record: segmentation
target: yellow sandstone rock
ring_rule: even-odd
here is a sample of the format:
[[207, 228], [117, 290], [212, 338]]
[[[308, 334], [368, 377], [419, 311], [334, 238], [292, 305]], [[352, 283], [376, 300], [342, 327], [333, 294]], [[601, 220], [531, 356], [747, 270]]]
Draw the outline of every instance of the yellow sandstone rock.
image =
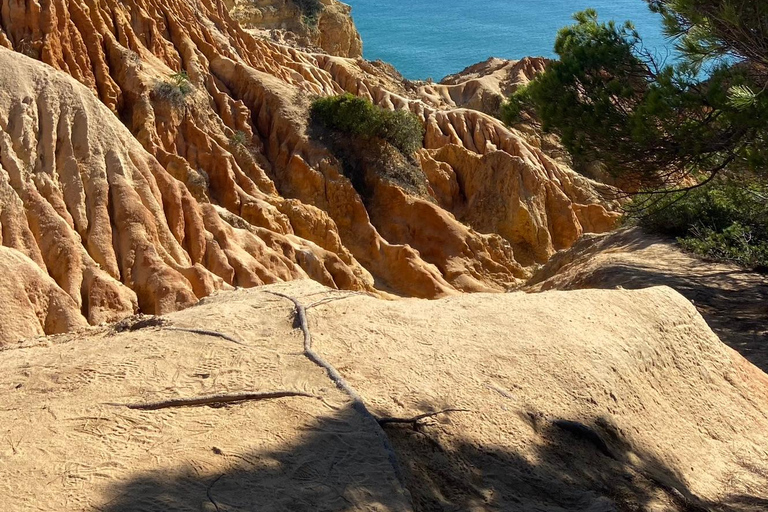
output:
[[[481, 111], [458, 107], [480, 106], [468, 84], [464, 92], [440, 93], [438, 101], [404, 83], [385, 65], [320, 53], [311, 53], [252, 36], [233, 20], [223, 4], [210, 0], [191, 3], [180, 0], [109, 0], [95, 5], [88, 0], [1, 1], [0, 56], [0, 78], [0, 123], [3, 244], [25, 254], [66, 293], [91, 325], [114, 320], [134, 312], [166, 313], [191, 305], [216, 290], [310, 277], [330, 287], [431, 298], [467, 291], [503, 291], [517, 286], [555, 251], [568, 247], [583, 233], [609, 230], [617, 218], [610, 188], [587, 180], [544, 153], [535, 142]], [[416, 160], [427, 181], [427, 196], [420, 196], [371, 175], [375, 196], [365, 201], [344, 174], [342, 163], [307, 129], [309, 97], [347, 92], [365, 97], [384, 108], [408, 109], [423, 120], [427, 133]], [[544, 64], [535, 59], [516, 63], [489, 62], [474, 72], [501, 82], [526, 80]], [[470, 71], [453, 80], [459, 89], [474, 80]]]

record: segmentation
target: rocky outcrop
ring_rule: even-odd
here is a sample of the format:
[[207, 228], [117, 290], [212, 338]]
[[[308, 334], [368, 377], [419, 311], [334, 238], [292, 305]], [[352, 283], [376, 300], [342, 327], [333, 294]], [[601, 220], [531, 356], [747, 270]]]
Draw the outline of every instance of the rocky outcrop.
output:
[[[370, 289], [371, 277], [339, 246], [336, 254], [295, 235], [287, 218], [305, 213], [298, 206], [294, 212], [286, 200], [281, 204], [286, 214], [265, 202], [261, 218], [250, 223], [230, 213], [221, 215], [212, 204], [198, 202], [187, 188], [165, 170], [91, 93], [66, 75], [55, 73], [21, 55], [0, 48], [0, 66], [15, 72], [0, 75], [0, 166], [3, 190], [2, 243], [14, 258], [24, 260], [23, 269], [34, 265], [43, 274], [33, 278], [43, 284], [40, 291], [58, 305], [53, 311], [34, 301], [25, 309], [43, 319], [58, 314], [61, 321], [41, 320], [42, 333], [62, 332], [62, 327], [115, 321], [140, 310], [159, 315], [181, 309], [223, 287], [250, 286], [310, 276], [337, 287]], [[8, 327], [2, 338], [7, 341], [14, 331]], [[307, 212], [309, 219], [322, 218], [318, 212]], [[16, 312], [7, 309], [2, 315], [16, 318]], [[258, 227], [259, 223], [271, 226], [271, 230]], [[240, 212], [248, 218], [247, 207]]]
[[[0, 306], [3, 320], [0, 324], [0, 340], [10, 340], [47, 334], [58, 334], [86, 327], [87, 323], [81, 314], [80, 308], [73, 298], [69, 295], [38, 265], [19, 251], [6, 247], [0, 247]], [[100, 296], [93, 299], [105, 299], [116, 298], [120, 301], [121, 297]], [[105, 313], [114, 315], [114, 308], [107, 307]], [[125, 305], [130, 308], [132, 303], [118, 304], [116, 310]]]
[[615, 225], [618, 215], [599, 206], [599, 188], [580, 176], [562, 171], [553, 165], [549, 173], [538, 158], [547, 158], [533, 148], [522, 148], [518, 155], [496, 149], [481, 155], [458, 144], [448, 144], [437, 150], [425, 150], [420, 153], [423, 167], [427, 172], [439, 205], [451, 212], [462, 222], [483, 233], [496, 233], [511, 244], [517, 261], [527, 266], [537, 263], [544, 263], [557, 251], [571, 246], [584, 231], [601, 232], [609, 230]]
[[[435, 510], [579, 512], [626, 510], [759, 512], [768, 504], [768, 377], [718, 340], [689, 302], [669, 288], [560, 292], [462, 295], [435, 301], [412, 299], [388, 301], [326, 289], [309, 280], [218, 294], [194, 307], [159, 319], [144, 319], [119, 332], [109, 329], [34, 341], [0, 352], [0, 389], [5, 390], [0, 415], [5, 443], [0, 443], [0, 486], [4, 510], [131, 511], [301, 510], [406, 512]], [[292, 302], [263, 291], [290, 294], [307, 306], [314, 348], [360, 396], [370, 412], [380, 417], [407, 418], [448, 409], [455, 410], [422, 420], [419, 426], [388, 424], [383, 429], [333, 384], [327, 373], [302, 354], [303, 336], [294, 326]], [[171, 407], [144, 411], [127, 406], [245, 394], [253, 398], [217, 407]], [[298, 396], [257, 400], [252, 395], [280, 391]], [[205, 331], [226, 334], [229, 340], [207, 335]]]
[[530, 279], [524, 290], [534, 292], [553, 290], [608, 289], [638, 289], [662, 285], [672, 287], [692, 302], [714, 331], [722, 340], [764, 371], [768, 372], [768, 305], [768, 276], [746, 270], [730, 264], [708, 262], [685, 252], [671, 239], [645, 233], [639, 228], [625, 228], [611, 233], [584, 236], [569, 249], [558, 253]]
[[336, 0], [319, 0], [322, 9], [316, 18], [308, 18], [292, 0], [225, 0], [232, 16], [236, 20], [247, 30], [256, 36], [269, 38], [277, 42], [306, 49], [315, 48], [336, 56], [355, 58], [362, 56], [362, 41], [351, 17], [351, 6]]
[[456, 74], [447, 76], [438, 84], [422, 84], [418, 86], [418, 93], [425, 100], [437, 106], [442, 106], [474, 109], [492, 115], [497, 115], [502, 103], [520, 87], [528, 84], [535, 76], [544, 71], [549, 59], [527, 57], [517, 61], [493, 58], [471, 66]]
[[[0, 31], [0, 50], [1, 68], [14, 70], [0, 77], [3, 197], [3, 245], [23, 253], [56, 282], [91, 324], [114, 320], [133, 312], [164, 313], [188, 306], [216, 290], [309, 277], [331, 287], [434, 298], [464, 291], [503, 291], [521, 284], [533, 267], [586, 232], [606, 230], [617, 217], [603, 187], [580, 177], [542, 152], [531, 139], [478, 111], [433, 104], [398, 83], [387, 66], [291, 48], [249, 35], [217, 1], [139, 0], [94, 4], [89, 0], [57, 0], [41, 3], [1, 0]], [[418, 159], [428, 180], [428, 194], [422, 197], [382, 182], [372, 200], [363, 199], [345, 175], [342, 163], [307, 128], [308, 96], [346, 92], [368, 98], [384, 108], [409, 109], [423, 120], [427, 134]]]
[[351, 16], [351, 7], [336, 0], [324, 0], [324, 8], [317, 21], [318, 40], [316, 44], [325, 51], [332, 55], [355, 58], [362, 57], [362, 51], [363, 47], [362, 40], [355, 26]]

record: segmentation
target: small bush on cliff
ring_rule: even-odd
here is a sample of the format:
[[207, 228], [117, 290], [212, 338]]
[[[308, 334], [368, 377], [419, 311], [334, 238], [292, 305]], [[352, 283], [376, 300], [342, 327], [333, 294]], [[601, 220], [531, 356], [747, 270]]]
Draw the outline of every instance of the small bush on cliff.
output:
[[302, 14], [302, 20], [304, 24], [313, 27], [317, 25], [320, 15], [325, 7], [320, 0], [292, 0], [294, 4], [298, 7]]
[[175, 106], [180, 106], [184, 104], [186, 98], [193, 90], [188, 76], [186, 72], [183, 71], [169, 75], [167, 80], [158, 83], [154, 90], [158, 98], [167, 101]]
[[390, 143], [405, 155], [411, 155], [423, 145], [424, 128], [418, 118], [410, 112], [399, 110], [391, 111], [375, 106], [370, 101], [348, 94], [342, 96], [319, 98], [313, 102], [311, 110], [312, 119], [330, 129], [368, 139], [378, 139]]
[[365, 202], [373, 200], [378, 186], [383, 182], [392, 183], [418, 197], [429, 198], [427, 178], [412, 154], [422, 146], [424, 130], [418, 118], [407, 111], [391, 111], [377, 107], [365, 99], [346, 94], [341, 96], [320, 98], [313, 102], [310, 115], [311, 119], [310, 132], [312, 136], [326, 145], [340, 162], [344, 173]]
[[229, 137], [229, 141], [232, 147], [238, 149], [242, 149], [248, 147], [248, 135], [244, 131], [238, 130], [233, 133], [233, 135]]

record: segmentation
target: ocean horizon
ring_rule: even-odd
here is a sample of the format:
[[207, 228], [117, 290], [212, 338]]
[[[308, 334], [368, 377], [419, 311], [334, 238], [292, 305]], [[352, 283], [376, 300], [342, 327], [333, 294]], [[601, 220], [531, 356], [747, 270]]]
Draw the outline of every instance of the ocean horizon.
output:
[[352, 15], [363, 40], [364, 57], [370, 60], [379, 59], [392, 64], [408, 79], [440, 79], [490, 57], [518, 59], [528, 56], [556, 57], [553, 50], [557, 30], [573, 22], [572, 17], [574, 13], [591, 7], [597, 10], [601, 20], [633, 21], [644, 42], [646, 48], [657, 53], [662, 58], [668, 57], [671, 45], [663, 36], [660, 16], [650, 11], [645, 0], [478, 0], [471, 2], [455, 0], [345, 0], [352, 8]]

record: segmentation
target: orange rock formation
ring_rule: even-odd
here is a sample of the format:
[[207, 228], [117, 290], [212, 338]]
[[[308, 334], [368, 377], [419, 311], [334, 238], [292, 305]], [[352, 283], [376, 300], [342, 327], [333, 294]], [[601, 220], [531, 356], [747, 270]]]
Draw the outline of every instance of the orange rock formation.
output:
[[492, 58], [469, 67], [459, 73], [445, 77], [439, 84], [423, 84], [417, 89], [420, 95], [435, 105], [469, 108], [493, 115], [497, 114], [502, 102], [521, 86], [526, 84], [545, 69], [548, 61], [543, 58], [526, 58], [516, 61]]
[[[225, 3], [209, 0], [192, 3], [178, 0], [20, 0], [2, 0], [0, 11], [0, 48], [0, 97], [0, 168], [2, 245], [15, 252], [2, 260], [25, 258], [24, 273], [44, 284], [48, 299], [29, 305], [25, 314], [38, 316], [41, 332], [50, 333], [84, 324], [117, 320], [137, 310], [160, 314], [183, 308], [218, 289], [309, 277], [331, 287], [434, 298], [461, 291], [505, 291], [530, 274], [532, 265], [545, 262], [556, 250], [568, 247], [584, 232], [609, 230], [617, 216], [602, 195], [607, 190], [554, 161], [522, 135], [480, 111], [458, 108], [401, 86], [381, 68], [363, 61], [301, 51], [251, 36], [231, 18]], [[364, 203], [328, 149], [307, 134], [308, 97], [346, 92], [369, 98], [382, 107], [408, 109], [424, 120], [426, 137], [418, 158], [428, 179], [431, 197], [417, 197], [382, 180], [373, 199]], [[52, 307], [62, 310], [62, 320], [49, 324], [46, 319]], [[3, 334], [1, 341], [31, 333], [13, 330]]]
[[306, 19], [301, 10], [292, 0], [224, 0], [232, 16], [247, 30], [257, 36], [267, 37], [293, 46], [316, 47], [332, 55], [355, 58], [362, 56], [362, 41], [350, 15], [351, 7], [336, 0], [318, 0], [323, 9], [315, 19]]

